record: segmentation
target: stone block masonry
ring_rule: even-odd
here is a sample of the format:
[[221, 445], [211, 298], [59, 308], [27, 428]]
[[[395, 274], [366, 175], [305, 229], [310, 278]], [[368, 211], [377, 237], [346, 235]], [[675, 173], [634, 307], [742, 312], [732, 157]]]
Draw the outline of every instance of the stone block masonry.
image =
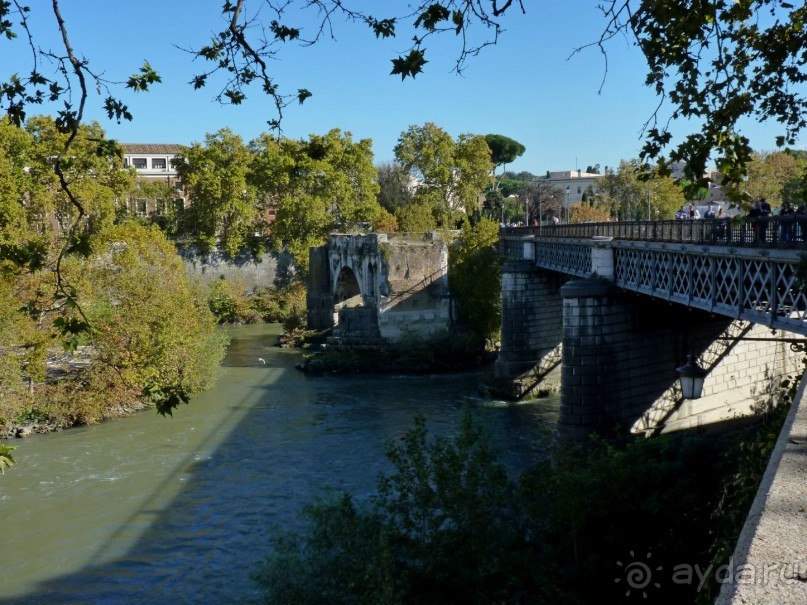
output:
[[[791, 374], [798, 368], [798, 360], [782, 343], [741, 340], [749, 335], [765, 332], [763, 328], [623, 291], [606, 280], [588, 279], [568, 282], [561, 290], [563, 301], [563, 339], [562, 386], [560, 417], [561, 432], [573, 439], [579, 439], [594, 431], [607, 433], [617, 427], [636, 432], [652, 433], [694, 427], [747, 415], [767, 405], [784, 376]], [[684, 364], [688, 352], [694, 353], [709, 372], [702, 399], [689, 401], [681, 399], [675, 368]]]
[[507, 396], [519, 397], [539, 384], [549, 370], [553, 369], [559, 361], [559, 346], [562, 336], [563, 308], [560, 287], [563, 278], [560, 274], [536, 268], [530, 261], [508, 261], [502, 268], [502, 311], [501, 348], [494, 370], [495, 380]]

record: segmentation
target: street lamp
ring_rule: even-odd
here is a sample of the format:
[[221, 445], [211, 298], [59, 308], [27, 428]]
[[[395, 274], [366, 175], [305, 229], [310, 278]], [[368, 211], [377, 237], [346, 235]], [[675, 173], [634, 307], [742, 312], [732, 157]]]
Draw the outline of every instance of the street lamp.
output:
[[683, 366], [676, 368], [676, 372], [679, 378], [682, 394], [685, 399], [697, 399], [702, 396], [704, 381], [708, 372], [697, 364], [691, 352], [687, 357], [687, 363]]
[[525, 192], [525, 227], [529, 227], [530, 226], [529, 219], [529, 197], [528, 193]]
[[569, 224], [569, 202], [570, 190], [570, 186], [567, 186], [565, 192], [566, 193], [565, 200], [566, 223], [567, 224]]

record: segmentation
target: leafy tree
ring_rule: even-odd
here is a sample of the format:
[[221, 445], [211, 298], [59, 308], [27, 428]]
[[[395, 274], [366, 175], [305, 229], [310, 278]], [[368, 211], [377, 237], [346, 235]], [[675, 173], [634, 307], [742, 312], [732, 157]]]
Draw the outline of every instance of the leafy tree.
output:
[[[634, 550], [652, 553], [654, 564], [668, 571], [685, 560], [704, 569], [712, 562], [708, 553], [717, 526], [731, 525], [730, 532], [736, 532], [735, 497], [719, 503], [717, 520], [712, 515], [724, 481], [730, 494], [739, 481], [732, 474], [737, 458], [751, 458], [755, 471], [764, 466], [763, 456], [742, 456], [747, 445], [681, 435], [666, 435], [651, 439], [594, 441], [585, 448], [554, 447], [553, 458], [532, 466], [513, 483], [467, 412], [453, 438], [429, 437], [423, 418], [417, 417], [414, 428], [387, 447], [392, 470], [380, 478], [375, 495], [361, 501], [348, 495], [307, 506], [305, 529], [276, 538], [273, 551], [257, 575], [268, 603], [509, 603], [591, 603], [625, 598], [625, 583], [614, 583], [617, 560]], [[674, 604], [700, 602], [700, 583], [669, 585], [654, 587], [653, 603]], [[753, 484], [753, 478], [743, 477], [743, 488]]]
[[93, 344], [103, 364], [114, 369], [119, 379], [128, 386], [142, 390], [146, 395], [158, 393], [156, 402], [160, 413], [171, 413], [172, 408], [192, 394], [208, 388], [215, 380], [218, 365], [224, 354], [226, 338], [215, 329], [215, 321], [208, 307], [204, 289], [189, 279], [173, 245], [156, 226], [146, 227], [130, 221], [104, 230], [91, 239], [92, 258], [69, 269], [78, 273], [74, 280], [80, 286], [88, 318], [92, 327]]
[[612, 215], [622, 220], [647, 220], [648, 208], [652, 219], [672, 219], [675, 213], [686, 201], [682, 190], [671, 177], [646, 171], [644, 166], [637, 160], [621, 161], [617, 171], [609, 173], [598, 180], [598, 192], [595, 197], [598, 202], [605, 205]]
[[[114, 141], [105, 141], [105, 133], [97, 121], [79, 126], [71, 143], [69, 159], [62, 165], [62, 175], [74, 198], [83, 207], [83, 215], [77, 229], [82, 230], [97, 230], [115, 220], [117, 200], [124, 199], [134, 184], [134, 172], [123, 169], [123, 151]], [[59, 155], [70, 135], [60, 131], [56, 121], [47, 116], [33, 116], [26, 122], [26, 130], [30, 137], [29, 164], [27, 168], [31, 176], [29, 193], [30, 215], [54, 217], [63, 232], [78, 219], [77, 209], [61, 187], [59, 178], [53, 171], [53, 158]]]
[[379, 204], [388, 211], [394, 213], [399, 208], [412, 202], [414, 184], [408, 171], [401, 165], [393, 162], [380, 164], [377, 168], [379, 189], [378, 200]]
[[320, 245], [331, 231], [352, 230], [365, 223], [372, 224], [379, 218], [380, 208], [377, 199], [378, 188], [370, 139], [365, 139], [355, 142], [349, 132], [333, 129], [325, 135], [311, 135], [307, 141], [296, 141], [264, 134], [251, 144], [255, 156], [251, 180], [261, 197], [275, 200], [278, 205], [277, 217], [272, 226], [272, 235], [275, 246], [291, 252], [298, 267], [304, 272], [308, 265], [308, 250], [311, 246]]
[[396, 161], [406, 169], [417, 183], [414, 196], [418, 202], [432, 205], [438, 214], [438, 227], [453, 227], [461, 213], [472, 214], [478, 207], [478, 198], [487, 186], [493, 165], [490, 159], [490, 149], [482, 136], [468, 134], [460, 135], [456, 141], [444, 130], [433, 123], [428, 122], [422, 126], [412, 126], [400, 135], [395, 150]]
[[[696, 187], [707, 185], [702, 174], [711, 154], [729, 187], [741, 184], [752, 153], [748, 139], [739, 133], [742, 119], [775, 120], [782, 124], [783, 133], [778, 140], [779, 145], [791, 144], [806, 124], [807, 102], [802, 84], [806, 81], [804, 48], [807, 44], [807, 30], [804, 26], [806, 6], [777, 0], [760, 0], [756, 2], [725, 0], [694, 4], [686, 0], [659, 2], [652, 0], [610, 0], [601, 5], [608, 25], [598, 43], [602, 49], [608, 40], [626, 33], [635, 40], [647, 60], [648, 68], [646, 82], [663, 98], [669, 98], [673, 105], [671, 118], [698, 119], [697, 132], [687, 136], [669, 153], [672, 160], [686, 162], [686, 176]], [[656, 113], [648, 123], [647, 140], [642, 153], [643, 158], [655, 157], [670, 143], [672, 136], [668, 127], [658, 125]]]
[[239, 136], [225, 128], [213, 134], [206, 135], [204, 145], [195, 142], [173, 161], [177, 172], [193, 202], [189, 214], [204, 249], [212, 249], [220, 239], [223, 249], [233, 257], [242, 249], [250, 232], [255, 231], [259, 215], [257, 209], [255, 188], [248, 183], [251, 155], [248, 147]]
[[427, 201], [416, 201], [400, 208], [396, 211], [395, 217], [400, 231], [414, 233], [432, 231], [438, 229], [438, 219], [437, 221], [438, 210], [435, 205]]
[[699, 201], [706, 200], [709, 195], [709, 191], [708, 187], [702, 186], [697, 186], [686, 178], [678, 179], [679, 186], [686, 192], [687, 201]]
[[[491, 151], [491, 160], [494, 165], [494, 169], [500, 166], [502, 167], [502, 176], [500, 179], [504, 177], [506, 164], [511, 163], [518, 157], [520, 157], [526, 150], [525, 146], [511, 138], [497, 134], [489, 134], [485, 136], [485, 140]], [[494, 183], [494, 189], [498, 189], [498, 183]]]
[[745, 189], [751, 199], [765, 198], [773, 207], [778, 206], [782, 203], [786, 189], [790, 183], [799, 177], [801, 171], [798, 161], [791, 155], [783, 152], [765, 153], [755, 152], [748, 166], [748, 177]]
[[501, 300], [501, 278], [500, 261], [496, 247], [498, 240], [498, 223], [483, 217], [475, 226], [465, 225], [459, 238], [450, 248], [449, 257], [449, 287], [456, 297], [459, 318], [470, 326], [479, 338], [494, 342], [500, 328]]
[[399, 230], [398, 221], [395, 215], [389, 212], [384, 208], [382, 206], [372, 226], [373, 231], [391, 233]]
[[601, 205], [591, 204], [587, 202], [581, 202], [572, 205], [569, 209], [570, 223], [601, 222], [606, 222], [611, 220], [611, 216], [609, 211], [605, 206]]
[[514, 594], [535, 596], [553, 594], [548, 569], [530, 566], [532, 552], [526, 530], [521, 523], [517, 489], [496, 457], [493, 448], [466, 411], [458, 434], [451, 439], [429, 436], [423, 416], [416, 417], [415, 426], [396, 442], [389, 442], [386, 454], [393, 466], [392, 472], [380, 478], [378, 489], [369, 506], [362, 506], [348, 495], [306, 508], [311, 532], [285, 535], [275, 543], [275, 555], [269, 558], [257, 576], [268, 603], [392, 603], [510, 603]]

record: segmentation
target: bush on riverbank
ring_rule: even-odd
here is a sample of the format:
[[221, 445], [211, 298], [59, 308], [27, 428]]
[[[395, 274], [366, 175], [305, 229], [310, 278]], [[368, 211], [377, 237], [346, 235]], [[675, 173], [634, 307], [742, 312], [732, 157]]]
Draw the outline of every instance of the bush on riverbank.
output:
[[242, 282], [220, 279], [210, 285], [208, 295], [208, 304], [218, 323], [223, 324], [284, 323], [291, 321], [299, 323], [299, 318], [305, 319], [306, 309], [306, 289], [303, 283], [296, 281], [283, 288], [260, 288], [249, 293]]
[[[28, 422], [55, 427], [93, 423], [141, 408], [149, 393], [162, 397], [155, 405], [165, 414], [184, 397], [207, 388], [216, 380], [217, 369], [226, 349], [226, 337], [217, 329], [202, 288], [188, 277], [173, 246], [158, 229], [130, 222], [103, 227], [87, 238], [85, 252], [64, 257], [62, 265], [63, 279], [73, 287], [75, 299], [56, 307], [43, 306], [41, 293], [54, 290], [54, 274], [48, 269], [0, 273], [0, 346], [4, 352], [0, 378], [0, 427]], [[70, 357], [67, 367], [56, 369], [54, 360], [58, 357], [53, 346], [61, 341], [71, 354], [81, 347], [82, 357]]]
[[[455, 439], [429, 439], [422, 418], [404, 437], [389, 445], [387, 455], [394, 466], [393, 472], [380, 479], [376, 493], [364, 502], [347, 495], [306, 507], [307, 530], [280, 536], [256, 578], [265, 591], [265, 603], [357, 603], [390, 605], [400, 603], [594, 603], [625, 598], [627, 592], [653, 603], [689, 604], [710, 591], [717, 566], [710, 556], [710, 544], [727, 536], [712, 516], [738, 469], [739, 452], [760, 435], [779, 431], [781, 417], [741, 434], [705, 437], [693, 434], [594, 442], [584, 449], [558, 448], [552, 461], [538, 464], [515, 481], [508, 477], [489, 444], [467, 414]], [[644, 565], [652, 580], [643, 585], [633, 574]], [[740, 529], [733, 523], [733, 541]], [[748, 501], [737, 504], [746, 512]]]
[[307, 356], [301, 367], [305, 372], [313, 374], [382, 373], [422, 373], [455, 371], [478, 367], [494, 360], [495, 354], [485, 350], [483, 341], [474, 333], [467, 331], [457, 331], [437, 334], [427, 338], [416, 334], [411, 334], [402, 338], [400, 342], [379, 350], [359, 350], [355, 349], [318, 351]]

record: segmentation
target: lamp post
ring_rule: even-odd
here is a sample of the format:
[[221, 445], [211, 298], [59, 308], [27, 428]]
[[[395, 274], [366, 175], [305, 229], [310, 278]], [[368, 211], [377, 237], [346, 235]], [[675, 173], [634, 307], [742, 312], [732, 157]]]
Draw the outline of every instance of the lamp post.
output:
[[567, 185], [565, 192], [565, 206], [566, 220], [566, 224], [569, 224], [569, 202], [570, 190], [570, 186]]
[[525, 192], [525, 227], [529, 227], [530, 226], [529, 219], [529, 197], [528, 193]]
[[[542, 199], [542, 192], [540, 188], [538, 191], [538, 204], [539, 202], [538, 221], [540, 227], [543, 222]], [[557, 200], [554, 194], [548, 195], [548, 200]], [[553, 212], [550, 207], [550, 212]], [[562, 214], [562, 208], [561, 210], [561, 216]]]
[[679, 378], [682, 394], [685, 399], [697, 399], [702, 396], [704, 381], [708, 372], [697, 364], [691, 352], [687, 357], [687, 363], [683, 366], [676, 368], [676, 372]]

